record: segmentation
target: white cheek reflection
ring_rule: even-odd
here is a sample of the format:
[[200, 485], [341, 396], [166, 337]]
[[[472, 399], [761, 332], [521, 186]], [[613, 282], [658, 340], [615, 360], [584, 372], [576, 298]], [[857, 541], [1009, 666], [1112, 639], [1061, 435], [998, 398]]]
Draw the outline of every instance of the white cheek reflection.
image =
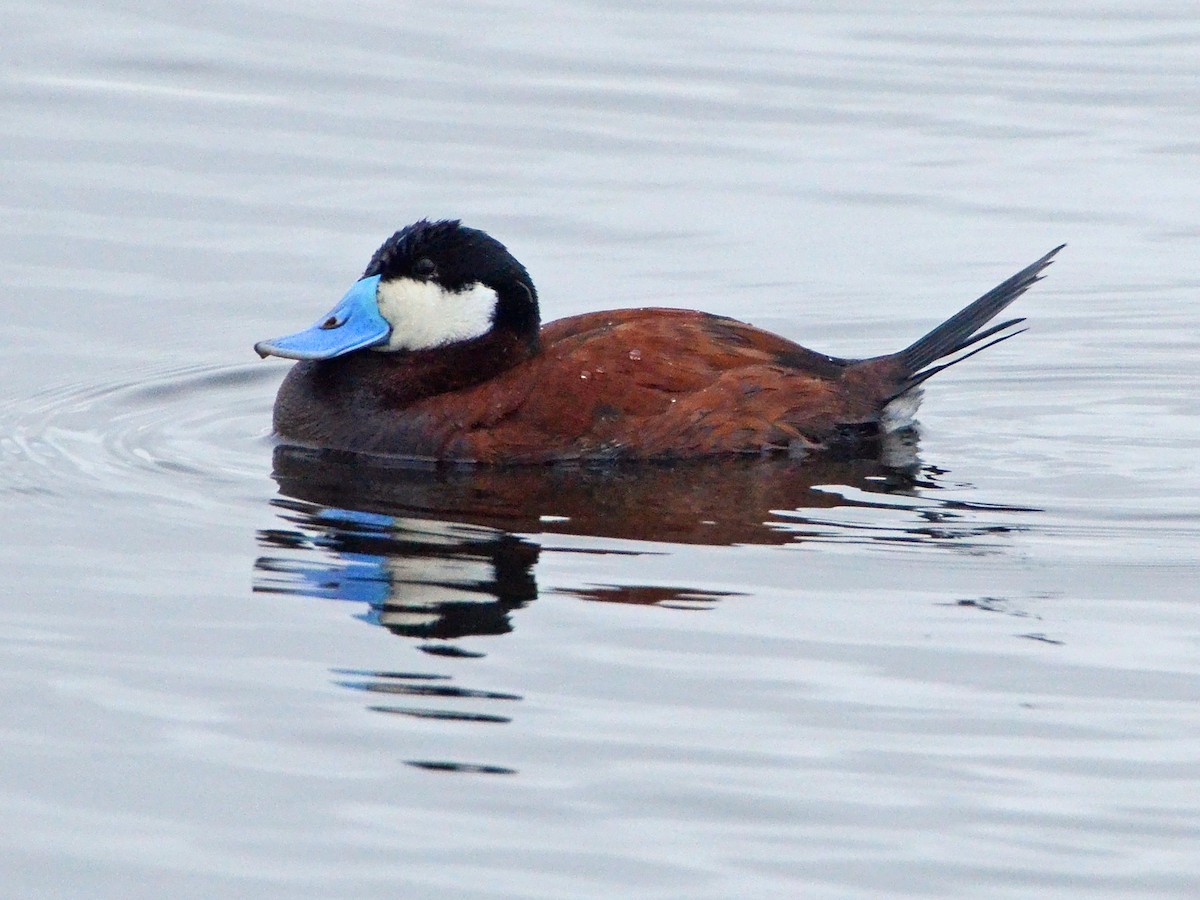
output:
[[[421, 535], [415, 532], [397, 532], [419, 544], [427, 543], [433, 548], [428, 555], [415, 550], [408, 556], [388, 558], [385, 563], [390, 588], [387, 602], [379, 612], [379, 621], [383, 626], [405, 629], [434, 627], [444, 619], [446, 607], [473, 603], [492, 604], [496, 602], [495, 589], [497, 575], [495, 563], [484, 546], [478, 554], [467, 553], [461, 538], [457, 541], [423, 540], [430, 535]], [[447, 550], [453, 551], [453, 556], [439, 555]]]
[[460, 291], [451, 292], [434, 283], [407, 278], [380, 282], [377, 293], [380, 314], [393, 328], [388, 342], [374, 349], [382, 351], [429, 349], [482, 336], [490, 331], [498, 299], [494, 290], [477, 282]]

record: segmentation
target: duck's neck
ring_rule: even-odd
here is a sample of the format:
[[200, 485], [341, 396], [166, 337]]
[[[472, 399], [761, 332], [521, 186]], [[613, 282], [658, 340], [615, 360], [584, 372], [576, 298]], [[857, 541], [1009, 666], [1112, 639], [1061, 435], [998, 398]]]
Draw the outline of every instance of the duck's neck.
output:
[[538, 349], [536, 339], [531, 341], [508, 330], [495, 330], [482, 337], [427, 350], [391, 352], [362, 351], [345, 357], [346, 362], [353, 365], [357, 374], [368, 380], [388, 405], [397, 407], [407, 405], [427, 397], [463, 389], [489, 380], [535, 355]]

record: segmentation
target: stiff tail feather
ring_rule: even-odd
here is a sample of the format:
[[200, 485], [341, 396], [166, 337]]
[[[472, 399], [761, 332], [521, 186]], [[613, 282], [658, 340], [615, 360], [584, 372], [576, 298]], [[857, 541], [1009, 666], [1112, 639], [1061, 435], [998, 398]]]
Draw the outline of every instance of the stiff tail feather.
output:
[[[1038, 260], [991, 290], [903, 350], [892, 357], [906, 374], [893, 398], [906, 393], [937, 373], [1020, 333], [1026, 329], [1009, 330], [1025, 321], [1021, 318], [1014, 318], [982, 330], [985, 325], [1043, 277], [1042, 273], [1065, 244], [1055, 248]], [[931, 364], [968, 348], [969, 352], [936, 366]]]

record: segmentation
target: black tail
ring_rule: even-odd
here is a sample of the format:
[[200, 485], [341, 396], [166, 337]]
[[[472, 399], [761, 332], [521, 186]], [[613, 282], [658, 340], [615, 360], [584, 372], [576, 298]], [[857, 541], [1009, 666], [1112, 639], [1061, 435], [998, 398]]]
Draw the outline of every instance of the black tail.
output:
[[906, 348], [895, 355], [909, 374], [896, 396], [914, 388], [935, 374], [1025, 330], [1009, 331], [950, 361], [931, 367], [932, 363], [974, 345], [1023, 322], [1023, 318], [1011, 319], [981, 331], [979, 330], [1027, 290], [1042, 277], [1041, 273], [1066, 244], [1057, 247], [1041, 258], [994, 288]]

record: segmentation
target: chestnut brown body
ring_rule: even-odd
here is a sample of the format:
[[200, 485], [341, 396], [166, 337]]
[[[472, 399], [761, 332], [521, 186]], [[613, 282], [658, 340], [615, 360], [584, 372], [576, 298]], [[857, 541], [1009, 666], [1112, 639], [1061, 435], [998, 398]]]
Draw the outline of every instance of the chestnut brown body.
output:
[[585, 459], [670, 458], [822, 449], [862, 429], [867, 437], [877, 428], [883, 407], [900, 389], [908, 372], [891, 356], [854, 363], [821, 355], [778, 336], [731, 319], [685, 310], [638, 309], [586, 314], [553, 322], [542, 328], [538, 349], [499, 333], [453, 347], [397, 354], [364, 351], [331, 360], [298, 362], [279, 389], [274, 424], [280, 435], [313, 445], [426, 458], [487, 463], [530, 463]]

